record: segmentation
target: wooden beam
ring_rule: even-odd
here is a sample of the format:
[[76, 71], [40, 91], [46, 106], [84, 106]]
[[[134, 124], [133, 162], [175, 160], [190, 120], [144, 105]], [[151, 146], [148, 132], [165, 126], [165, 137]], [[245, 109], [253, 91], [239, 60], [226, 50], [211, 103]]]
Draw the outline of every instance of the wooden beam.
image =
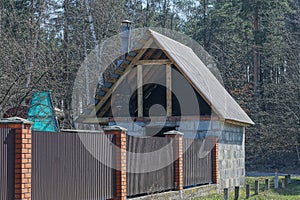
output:
[[[153, 39], [151, 37], [145, 44], [129, 65], [127, 67], [124, 71], [123, 74], [125, 74], [133, 68], [136, 62], [137, 61], [138, 61], [147, 50], [149, 46], [153, 43]], [[98, 112], [98, 111], [108, 99], [111, 95], [114, 90], [122, 81], [125, 77], [126, 76], [121, 76], [118, 81], [114, 84], [112, 86], [103, 98], [99, 101], [95, 107], [95, 111]], [[93, 117], [94, 112], [91, 112], [89, 116]]]
[[[156, 71], [152, 70], [150, 70], [151, 74], [149, 74], [149, 71], [144, 73], [148, 75], [144, 77], [144, 78], [144, 82], [148, 82], [146, 81], [145, 80], [148, 78], [152, 78], [153, 74], [157, 74]], [[160, 57], [163, 53], [163, 51], [161, 50], [157, 52], [156, 53], [151, 55], [151, 58], [155, 59], [159, 59]], [[131, 77], [128, 77], [129, 83], [128, 83], [130, 86], [132, 81], [130, 80], [135, 80], [135, 78], [132, 78], [137, 76], [136, 75], [136, 73], [130, 73], [134, 75], [135, 76]], [[143, 69], [146, 70], [147, 70], [147, 68]], [[154, 42], [153, 44], [150, 46], [153, 46]], [[149, 58], [150, 57], [146, 58], [149, 59]], [[146, 55], [145, 57], [147, 57]]]
[[116, 81], [119, 79], [116, 78], [110, 78], [106, 81], [112, 83], [118, 82]]
[[[203, 95], [199, 88], [197, 88], [193, 82], [191, 80], [184, 72], [174, 60], [170, 54], [169, 55], [168, 51], [164, 50], [164, 49], [160, 43], [156, 40], [154, 42], [156, 43], [163, 52], [176, 67], [178, 70], [186, 79], [198, 93], [205, 101], [218, 116], [223, 116], [220, 113], [212, 104], [208, 99], [207, 97]], [[151, 32], [150, 33], [152, 36]], [[152, 37], [154, 37], [153, 35]]]
[[172, 71], [171, 64], [167, 64], [166, 67], [166, 95], [167, 111], [167, 117], [173, 116], [172, 115]]
[[[101, 110], [98, 114], [99, 116], [103, 116], [109, 109], [111, 106], [111, 102], [108, 101], [104, 106], [102, 106]], [[112, 98], [108, 99], [111, 100], [111, 99]]]
[[101, 88], [102, 92], [103, 91], [107, 92], [111, 89], [103, 86]]
[[144, 39], [140, 39], [142, 40], [139, 40], [140, 45], [141, 44], [144, 44], [148, 41]]
[[145, 60], [149, 59], [157, 49], [155, 48], [150, 48], [145, 54], [143, 58]]
[[143, 117], [143, 72], [142, 74], [143, 70], [142, 65], [138, 65], [137, 68], [137, 83], [138, 97], [137, 95], [138, 101], [138, 117]]
[[140, 60], [135, 63], [138, 65], [162, 65], [171, 64], [170, 60], [168, 59], [158, 59], [154, 60]]

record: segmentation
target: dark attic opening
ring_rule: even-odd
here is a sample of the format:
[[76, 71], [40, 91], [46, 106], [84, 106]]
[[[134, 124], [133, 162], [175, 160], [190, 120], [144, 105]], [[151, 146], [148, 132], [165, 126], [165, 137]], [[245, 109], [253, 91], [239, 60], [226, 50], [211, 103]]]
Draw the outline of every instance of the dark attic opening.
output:
[[[107, 112], [101, 117], [129, 117], [133, 118], [142, 117], [146, 118], [167, 116], [167, 96], [168, 90], [166, 86], [166, 66], [162, 65], [157, 66], [143, 66], [142, 70], [143, 78], [143, 83], [141, 87], [136, 86], [137, 78], [137, 66], [135, 66], [123, 81], [119, 84], [119, 88], [116, 92], [114, 100], [110, 98], [103, 107], [108, 107]], [[178, 76], [182, 76], [183, 80], [184, 78], [181, 73], [177, 70], [176, 66], [172, 65], [172, 77], [171, 84], [172, 82], [171, 90], [172, 100], [171, 107], [172, 111], [169, 117], [182, 116], [210, 116], [212, 111], [210, 107], [197, 91], [193, 87], [191, 84], [186, 81], [184, 85], [181, 80], [178, 80]], [[186, 106], [180, 106], [189, 103], [183, 102], [179, 99], [187, 99], [189, 98], [193, 99], [193, 104]], [[138, 113], [139, 111], [138, 99], [142, 98], [142, 115]], [[142, 89], [142, 96], [140, 98], [138, 93], [139, 89]], [[176, 94], [172, 92], [176, 90]], [[114, 111], [112, 111], [112, 107], [114, 107]], [[128, 101], [124, 99], [129, 98]]]

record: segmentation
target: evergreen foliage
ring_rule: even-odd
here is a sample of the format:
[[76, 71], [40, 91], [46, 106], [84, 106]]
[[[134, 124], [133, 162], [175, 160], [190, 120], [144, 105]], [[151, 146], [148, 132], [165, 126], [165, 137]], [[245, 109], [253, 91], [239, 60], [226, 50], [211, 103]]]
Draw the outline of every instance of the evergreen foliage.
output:
[[[120, 22], [124, 19], [128, 19], [134, 22], [134, 27], [161, 27], [180, 31], [196, 40], [215, 58], [226, 88], [255, 122], [255, 126], [247, 128], [246, 141], [247, 167], [251, 168], [266, 166], [270, 168], [277, 168], [292, 164], [299, 164], [299, 158], [297, 154], [300, 138], [300, 32], [300, 0], [255, 0], [251, 1], [243, 0], [162, 0], [109, 0], [105, 1], [85, 0], [1, 0], [0, 5], [0, 108], [1, 116], [8, 108], [22, 106], [31, 95], [33, 90], [52, 90], [56, 106], [64, 109], [68, 113], [66, 127], [72, 126], [71, 105], [71, 97], [73, 82], [78, 69], [86, 56], [95, 48], [95, 43], [100, 42], [107, 38], [120, 32]], [[91, 22], [95, 30], [91, 30]]]

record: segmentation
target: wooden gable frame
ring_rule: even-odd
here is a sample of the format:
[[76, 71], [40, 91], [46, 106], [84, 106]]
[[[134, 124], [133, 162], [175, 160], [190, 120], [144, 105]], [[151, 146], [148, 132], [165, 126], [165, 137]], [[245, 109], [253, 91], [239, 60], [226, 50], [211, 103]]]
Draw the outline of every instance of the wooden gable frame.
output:
[[[106, 122], [109, 120], [102, 117], [107, 113], [111, 106], [110, 99], [113, 92], [125, 78], [124, 74], [130, 71], [133, 67], [137, 66], [148, 65], [166, 65], [166, 80], [167, 88], [171, 88], [171, 66], [174, 65], [190, 84], [204, 100], [210, 107], [215, 114], [219, 116], [219, 120], [223, 121], [227, 121], [229, 123], [238, 121], [242, 125], [246, 125], [253, 124], [250, 118], [247, 119], [248, 116], [236, 105], [232, 104], [236, 108], [245, 116], [246, 116], [246, 120], [241, 120], [241, 121], [233, 119], [233, 120], [222, 117], [224, 113], [221, 114], [219, 111], [206, 96], [202, 94], [201, 89], [195, 85], [195, 84], [191, 79], [184, 71], [179, 64], [175, 62], [175, 61], [170, 54], [160, 43], [153, 34], [158, 34], [152, 31], [146, 32], [147, 39], [142, 39], [138, 42], [143, 44], [140, 48], [136, 48], [127, 54], [126, 58], [120, 66], [121, 70], [116, 68], [115, 73], [121, 76], [117, 79], [107, 81], [112, 83], [110, 88], [101, 87], [105, 94], [97, 99], [99, 100], [96, 104], [94, 109], [87, 115], [83, 121], [83, 123], [101, 123], [102, 121]], [[172, 93], [171, 89], [166, 91], [167, 111], [167, 116], [172, 116]], [[143, 102], [141, 97], [143, 96], [143, 89], [138, 89], [138, 117], [142, 117], [143, 110], [142, 109]], [[139, 77], [137, 81], [137, 85], [142, 85], [143, 81], [141, 78], [141, 70], [137, 70], [137, 77]], [[149, 74], [146, 76], [153, 76], [153, 74]], [[235, 101], [230, 99], [231, 103]], [[156, 46], [156, 49], [151, 47]], [[135, 54], [133, 57], [133, 52]]]

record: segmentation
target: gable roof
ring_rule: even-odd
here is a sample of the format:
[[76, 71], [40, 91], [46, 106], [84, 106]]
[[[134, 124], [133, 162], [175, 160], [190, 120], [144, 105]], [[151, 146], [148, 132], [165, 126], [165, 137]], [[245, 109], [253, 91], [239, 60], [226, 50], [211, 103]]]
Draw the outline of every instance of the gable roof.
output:
[[[218, 80], [194, 52], [192, 49], [168, 37], [149, 29], [144, 35], [143, 39], [145, 46], [141, 48], [140, 44], [135, 44], [132, 51], [128, 53], [126, 59], [119, 65], [115, 71], [120, 75], [114, 83], [105, 83], [96, 95], [96, 106], [95, 106], [97, 114], [102, 107], [109, 98], [114, 88], [117, 87], [120, 78], [124, 72], [134, 66], [136, 61], [140, 59], [146, 51], [153, 43], [161, 49], [168, 58], [176, 67], [209, 105], [218, 116], [226, 121], [240, 123], [246, 125], [253, 125], [254, 123]], [[89, 116], [94, 115], [89, 112]]]
[[190, 82], [195, 88], [199, 93], [207, 102], [217, 113], [221, 117], [226, 120], [230, 120], [247, 124], [253, 125], [254, 123], [246, 113], [226, 90], [223, 86], [218, 80], [194, 52], [192, 49], [174, 40], [156, 32], [149, 29], [150, 36], [151, 35], [160, 47], [160, 48], [164, 50], [168, 57], [173, 60], [179, 71], [188, 78]]

